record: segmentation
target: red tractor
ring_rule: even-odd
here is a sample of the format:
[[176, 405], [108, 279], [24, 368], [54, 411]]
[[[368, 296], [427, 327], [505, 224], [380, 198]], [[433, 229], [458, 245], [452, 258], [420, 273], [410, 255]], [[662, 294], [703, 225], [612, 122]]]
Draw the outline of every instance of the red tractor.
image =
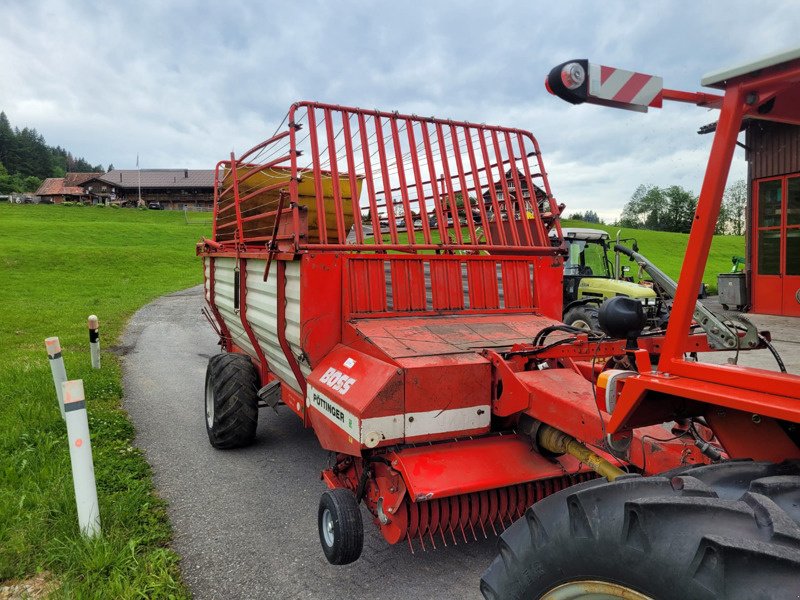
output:
[[[795, 57], [712, 82], [726, 88], [725, 97], [658, 90], [658, 96], [723, 108], [668, 331], [642, 331], [645, 321], [640, 301], [615, 297], [600, 308], [601, 331], [578, 330], [561, 323], [563, 262], [567, 251], [558, 222], [563, 206], [553, 198], [538, 143], [529, 131], [308, 102], [293, 105], [280, 129], [266, 142], [216, 165], [213, 237], [200, 242], [209, 315], [224, 351], [208, 361], [205, 410], [209, 440], [218, 449], [245, 445], [254, 439], [259, 406], [288, 407], [332, 454], [318, 511], [319, 536], [324, 554], [333, 565], [357, 560], [363, 547], [362, 502], [387, 541], [418, 549], [481, 538], [502, 531], [499, 557], [483, 577], [481, 590], [489, 598], [665, 598], [746, 597], [798, 588], [800, 489], [797, 459], [800, 388], [793, 376], [737, 367], [700, 364], [686, 357], [698, 351], [762, 349], [769, 340], [745, 321], [722, 320], [694, 305], [728, 167], [742, 116], [792, 118], [800, 61]], [[557, 72], [569, 98], [589, 97], [577, 67], [592, 72], [587, 62], [575, 61]]]

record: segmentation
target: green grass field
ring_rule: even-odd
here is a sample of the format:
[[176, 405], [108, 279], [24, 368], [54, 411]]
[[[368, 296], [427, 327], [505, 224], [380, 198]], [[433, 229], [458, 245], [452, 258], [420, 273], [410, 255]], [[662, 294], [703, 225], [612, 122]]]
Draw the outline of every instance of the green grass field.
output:
[[[180, 580], [177, 555], [169, 548], [171, 532], [163, 501], [154, 493], [149, 466], [132, 444], [134, 429], [121, 407], [121, 368], [113, 353], [108, 353], [135, 309], [163, 294], [202, 282], [202, 273], [192, 245], [210, 228], [202, 225], [186, 225], [182, 213], [85, 207], [5, 205], [0, 205], [0, 349], [0, 581], [24, 579], [44, 570], [52, 574], [56, 597], [101, 598], [188, 597], [188, 592]], [[43, 339], [54, 334], [60, 337], [69, 378], [85, 380], [103, 535], [91, 542], [79, 536], [73, 493], [65, 426], [59, 413]], [[97, 313], [101, 323], [102, 370], [90, 369], [86, 316]]]

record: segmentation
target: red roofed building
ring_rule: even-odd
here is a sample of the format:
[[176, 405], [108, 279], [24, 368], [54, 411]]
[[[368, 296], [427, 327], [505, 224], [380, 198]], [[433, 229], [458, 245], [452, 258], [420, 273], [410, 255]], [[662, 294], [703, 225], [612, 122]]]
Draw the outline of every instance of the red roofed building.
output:
[[81, 201], [88, 200], [89, 198], [81, 184], [102, 174], [100, 173], [67, 173], [64, 178], [46, 178], [35, 193], [43, 203], [60, 203], [66, 201]]

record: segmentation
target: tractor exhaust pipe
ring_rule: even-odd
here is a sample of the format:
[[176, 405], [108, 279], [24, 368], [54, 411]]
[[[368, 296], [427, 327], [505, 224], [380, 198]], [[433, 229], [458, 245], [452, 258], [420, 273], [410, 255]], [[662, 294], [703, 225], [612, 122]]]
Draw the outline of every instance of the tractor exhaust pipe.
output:
[[618, 477], [625, 474], [625, 472], [607, 460], [601, 457], [571, 436], [546, 424], [541, 424], [536, 431], [536, 443], [540, 448], [556, 454], [569, 454], [588, 466], [609, 481], [613, 481]]

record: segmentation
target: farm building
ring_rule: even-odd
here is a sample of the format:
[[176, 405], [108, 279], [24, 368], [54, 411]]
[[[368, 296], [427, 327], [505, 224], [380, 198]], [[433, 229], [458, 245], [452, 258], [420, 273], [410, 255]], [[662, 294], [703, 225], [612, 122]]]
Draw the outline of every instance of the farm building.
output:
[[800, 127], [752, 119], [746, 130], [749, 192], [747, 242], [750, 302], [753, 312], [793, 316], [800, 316]]
[[145, 206], [156, 202], [166, 209], [181, 209], [185, 206], [196, 207], [211, 207], [213, 200], [214, 170], [167, 169], [115, 170], [95, 177], [80, 184], [87, 194], [104, 202], [111, 202], [134, 206], [138, 203], [140, 197]]
[[81, 185], [87, 181], [102, 175], [102, 173], [68, 173], [62, 178], [48, 178], [44, 180], [42, 184], [35, 193], [40, 202], [59, 203], [66, 201], [87, 201], [90, 199]]

